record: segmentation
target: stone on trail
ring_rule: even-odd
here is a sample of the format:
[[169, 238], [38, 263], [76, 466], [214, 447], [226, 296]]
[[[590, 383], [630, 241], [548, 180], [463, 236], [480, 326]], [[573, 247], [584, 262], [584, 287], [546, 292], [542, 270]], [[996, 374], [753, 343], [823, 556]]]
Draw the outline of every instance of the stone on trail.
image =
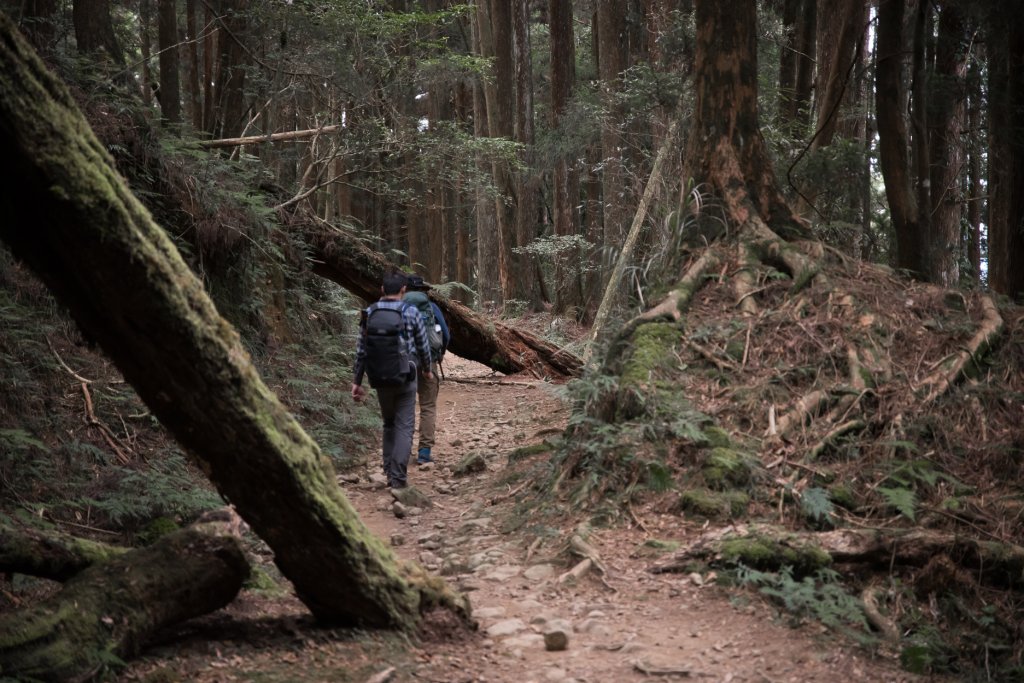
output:
[[556, 619], [547, 622], [543, 634], [546, 651], [562, 651], [568, 649], [570, 626], [566, 621]]
[[405, 542], [405, 536], [399, 533], [391, 534], [390, 540], [391, 546], [402, 546]]
[[478, 451], [473, 451], [466, 455], [462, 459], [453, 469], [453, 475], [459, 477], [482, 472], [487, 469], [484, 455]]
[[527, 628], [523, 621], [517, 618], [500, 621], [487, 628], [487, 635], [493, 638], [519, 633]]
[[429, 508], [433, 507], [433, 504], [429, 498], [414, 486], [408, 486], [404, 488], [395, 488], [391, 489], [391, 494], [394, 499], [406, 506], [412, 507]]
[[407, 517], [409, 513], [408, 508], [400, 502], [396, 500], [392, 505], [392, 510], [395, 517], [401, 519]]
[[384, 474], [377, 472], [369, 474], [368, 480], [372, 488], [383, 488], [387, 486], [388, 480]]
[[491, 607], [482, 607], [473, 610], [473, 617], [482, 619], [493, 618], [504, 616], [506, 612], [506, 608], [502, 606], [495, 606]]
[[549, 564], [540, 564], [529, 567], [524, 573], [525, 577], [533, 581], [542, 581], [549, 578], [554, 574], [555, 570], [553, 566]]

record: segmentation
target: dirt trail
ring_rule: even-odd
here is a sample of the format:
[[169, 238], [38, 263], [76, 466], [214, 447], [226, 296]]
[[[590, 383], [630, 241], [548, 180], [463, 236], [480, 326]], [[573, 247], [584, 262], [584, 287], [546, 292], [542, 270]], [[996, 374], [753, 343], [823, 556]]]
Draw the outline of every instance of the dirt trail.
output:
[[[651, 575], [647, 570], [652, 558], [634, 556], [647, 538], [686, 541], [702, 533], [698, 525], [648, 510], [635, 511], [642, 528], [593, 530], [588, 540], [600, 554], [608, 575], [591, 572], [578, 582], [560, 583], [558, 578], [570, 568], [564, 549], [568, 529], [537, 529], [528, 523], [512, 534], [501, 533], [501, 523], [513, 510], [501, 482], [509, 451], [539, 441], [554, 428], [562, 428], [569, 412], [550, 385], [517, 377], [502, 385], [484, 366], [454, 358], [447, 363], [449, 381], [442, 384], [438, 405], [437, 465], [410, 468], [409, 482], [429, 495], [436, 505], [418, 515], [396, 518], [389, 493], [358, 488], [348, 492], [365, 522], [384, 539], [391, 539], [397, 554], [423, 563], [469, 593], [482, 632], [478, 643], [421, 645], [416, 667], [397, 670], [392, 681], [587, 682], [702, 679], [710, 681], [913, 681], [890, 660], [872, 659], [861, 649], [838, 645], [820, 626], [788, 627], [783, 616], [757, 598], [732, 599], [707, 576]], [[465, 478], [452, 478], [450, 470], [467, 452], [485, 453], [488, 471]], [[561, 620], [569, 641], [565, 651], [546, 651], [542, 634], [552, 620]]]
[[[634, 508], [631, 528], [593, 529], [587, 539], [599, 555], [607, 574], [589, 573], [576, 582], [559, 582], [572, 563], [564, 549], [574, 523], [569, 509], [562, 524], [546, 520], [525, 520], [514, 533], [501, 531], [514, 510], [508, 453], [562, 430], [569, 412], [552, 385], [530, 379], [494, 377], [486, 367], [451, 357], [439, 397], [436, 465], [410, 468], [409, 483], [429, 496], [434, 506], [398, 519], [389, 490], [368, 480], [380, 470], [375, 459], [364, 471], [338, 477], [364, 522], [404, 558], [416, 560], [469, 594], [480, 632], [454, 639], [441, 637], [412, 642], [400, 635], [318, 627], [303, 605], [290, 593], [246, 590], [226, 609], [167, 630], [117, 677], [125, 681], [224, 681], [384, 683], [603, 683], [694, 680], [761, 683], [918, 680], [899, 669], [892, 656], [872, 658], [865, 650], [842, 644], [818, 625], [786, 626], [787, 617], [756, 596], [726, 593], [710, 576], [654, 575], [646, 571], [654, 559], [638, 552], [646, 539], [691, 542], [704, 531], [699, 524], [643, 507]], [[472, 450], [484, 454], [487, 471], [461, 478], [451, 476], [451, 467]], [[569, 639], [565, 650], [547, 652], [542, 634], [557, 625]], [[269, 550], [253, 559], [273, 574]]]

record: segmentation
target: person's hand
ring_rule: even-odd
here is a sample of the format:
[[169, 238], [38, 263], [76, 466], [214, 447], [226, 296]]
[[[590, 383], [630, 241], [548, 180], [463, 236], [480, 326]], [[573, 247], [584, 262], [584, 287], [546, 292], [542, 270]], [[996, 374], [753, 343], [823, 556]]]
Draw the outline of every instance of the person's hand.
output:
[[356, 384], [352, 384], [351, 391], [351, 395], [354, 401], [359, 402], [365, 397], [366, 393], [365, 388], [360, 385]]

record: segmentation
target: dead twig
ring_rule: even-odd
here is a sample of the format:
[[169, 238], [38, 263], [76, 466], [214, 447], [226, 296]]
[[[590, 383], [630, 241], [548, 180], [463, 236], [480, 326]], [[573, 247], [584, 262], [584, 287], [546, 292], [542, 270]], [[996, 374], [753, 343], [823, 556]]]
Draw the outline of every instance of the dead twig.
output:
[[100, 420], [95, 416], [91, 395], [88, 389], [88, 385], [84, 380], [80, 385], [84, 396], [86, 413], [85, 420], [87, 425], [97, 428], [107, 443], [115, 453], [118, 459], [121, 463], [126, 465], [130, 463], [131, 459], [128, 454], [132, 450], [128, 447], [128, 453], [119, 445], [119, 441], [112, 431]]
[[58, 362], [70, 375], [83, 384], [89, 384], [93, 382], [93, 380], [86, 379], [75, 372], [66, 364], [57, 352], [50, 339], [46, 336], [46, 342], [48, 346]]

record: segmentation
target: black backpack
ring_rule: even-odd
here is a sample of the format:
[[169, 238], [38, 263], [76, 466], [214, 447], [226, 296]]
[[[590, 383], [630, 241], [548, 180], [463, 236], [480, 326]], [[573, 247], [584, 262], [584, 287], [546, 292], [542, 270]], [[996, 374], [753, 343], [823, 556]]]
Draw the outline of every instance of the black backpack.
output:
[[412, 362], [407, 350], [407, 345], [404, 341], [405, 332], [404, 312], [407, 307], [404, 303], [401, 310], [378, 307], [374, 304], [367, 309], [365, 333], [365, 371], [372, 387], [401, 385], [409, 381], [412, 373]]

